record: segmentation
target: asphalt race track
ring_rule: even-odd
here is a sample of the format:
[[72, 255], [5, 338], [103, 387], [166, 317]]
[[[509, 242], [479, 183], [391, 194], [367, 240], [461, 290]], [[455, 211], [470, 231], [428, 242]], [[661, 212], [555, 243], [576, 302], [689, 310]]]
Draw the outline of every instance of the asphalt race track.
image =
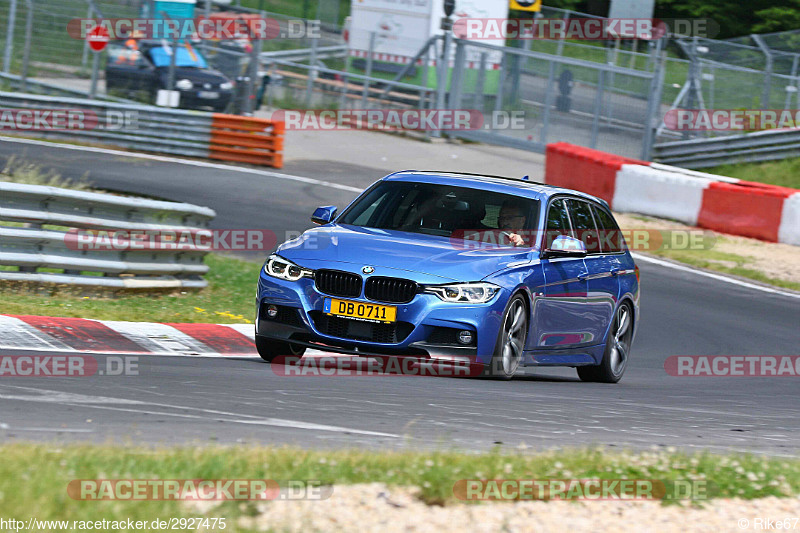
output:
[[[316, 447], [427, 448], [485, 450], [494, 446], [539, 448], [595, 444], [620, 447], [672, 446], [715, 451], [746, 450], [774, 455], [797, 455], [800, 438], [800, 406], [797, 377], [763, 378], [683, 378], [667, 376], [663, 361], [670, 355], [800, 355], [800, 298], [732, 283], [639, 259], [642, 282], [642, 319], [625, 377], [619, 385], [581, 384], [572, 369], [528, 369], [512, 382], [422, 377], [282, 377], [258, 358], [139, 357], [140, 376], [80, 378], [3, 378], [0, 382], [0, 438], [4, 440], [77, 440], [157, 443], [285, 443]], [[211, 206], [217, 211], [216, 228], [267, 228], [280, 232], [305, 229], [312, 209], [321, 204], [345, 205], [359, 190], [381, 176], [370, 169], [307, 162], [288, 165], [281, 172], [346, 185], [338, 188], [307, 181], [247, 172], [0, 141], [0, 163], [13, 153], [73, 178], [89, 172], [95, 186]]]

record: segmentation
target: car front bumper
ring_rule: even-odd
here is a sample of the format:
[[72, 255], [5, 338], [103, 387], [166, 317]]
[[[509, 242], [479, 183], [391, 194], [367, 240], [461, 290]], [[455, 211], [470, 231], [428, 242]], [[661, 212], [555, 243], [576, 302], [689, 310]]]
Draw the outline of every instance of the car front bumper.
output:
[[[324, 294], [315, 287], [313, 279], [304, 278], [293, 283], [269, 276], [261, 270], [256, 301], [256, 332], [258, 336], [291, 342], [324, 350], [344, 353], [426, 357], [455, 360], [466, 360], [488, 363], [494, 350], [508, 295], [507, 290], [502, 290], [488, 303], [471, 305], [445, 302], [433, 294], [417, 294], [411, 302], [404, 304], [370, 301], [363, 296], [348, 298]], [[390, 324], [376, 324], [329, 316], [323, 312], [325, 298], [337, 298], [366, 303], [375, 303], [397, 306], [397, 322]], [[464, 330], [472, 332], [472, 342], [466, 346], [458, 341], [458, 332]], [[278, 314], [270, 318], [265, 311], [268, 305], [278, 306]]]

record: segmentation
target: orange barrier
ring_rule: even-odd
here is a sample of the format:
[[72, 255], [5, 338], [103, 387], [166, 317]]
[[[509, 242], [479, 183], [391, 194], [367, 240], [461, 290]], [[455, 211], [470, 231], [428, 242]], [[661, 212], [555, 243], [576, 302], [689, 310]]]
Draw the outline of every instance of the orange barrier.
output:
[[713, 182], [704, 193], [698, 220], [699, 226], [721, 232], [731, 233], [778, 243], [784, 201], [797, 192], [796, 190], [767, 184], [743, 181], [739, 181], [735, 183]]
[[285, 130], [285, 125], [284, 121], [278, 121], [233, 115], [214, 113], [209, 146], [209, 158], [220, 160], [269, 166], [277, 168], [283, 167], [283, 137]]

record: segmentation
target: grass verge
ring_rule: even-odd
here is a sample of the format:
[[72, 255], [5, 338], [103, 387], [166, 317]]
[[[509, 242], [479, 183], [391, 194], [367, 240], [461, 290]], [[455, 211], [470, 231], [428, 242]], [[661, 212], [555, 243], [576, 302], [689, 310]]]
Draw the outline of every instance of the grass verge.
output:
[[712, 250], [656, 250], [646, 252], [652, 255], [662, 257], [700, 268], [749, 279], [762, 283], [792, 290], [800, 291], [800, 283], [773, 277], [755, 269], [745, 267], [751, 259], [737, 254]]
[[701, 170], [712, 174], [721, 175], [746, 180], [793, 188], [800, 189], [800, 158], [793, 158], [778, 161], [755, 163], [743, 163], [718, 166]]
[[205, 256], [205, 263], [211, 268], [205, 276], [209, 287], [198, 292], [178, 292], [159, 295], [147, 294], [132, 294], [109, 298], [83, 295], [80, 290], [58, 286], [46, 297], [24, 288], [0, 284], [0, 298], [3, 302], [3, 314], [27, 314], [132, 321], [159, 322], [246, 323], [251, 323], [255, 311], [254, 302], [256, 286], [261, 264], [249, 262], [213, 254]]
[[[379, 452], [356, 450], [318, 451], [295, 448], [243, 447], [183, 447], [163, 449], [129, 448], [107, 445], [71, 445], [59, 446], [18, 443], [0, 447], [4, 459], [0, 465], [0, 515], [5, 517], [74, 520], [151, 520], [155, 517], [181, 517], [198, 516], [185, 503], [171, 501], [128, 502], [124, 501], [81, 501], [71, 499], [67, 493], [67, 484], [74, 479], [230, 479], [314, 480], [333, 487], [334, 499], [337, 485], [378, 482], [393, 486], [419, 487], [419, 497], [428, 504], [445, 505], [456, 503], [452, 486], [461, 479], [640, 479], [661, 480], [667, 484], [679, 480], [705, 480], [715, 487], [714, 497], [735, 497], [750, 499], [769, 496], [790, 497], [800, 492], [800, 461], [744, 455], [722, 456], [708, 454], [688, 455], [673, 451], [622, 452], [608, 453], [599, 449], [582, 449], [532, 454], [508, 453], [496, 451], [476, 455], [453, 452]], [[211, 510], [209, 516], [233, 520], [256, 513], [254, 502], [226, 502]]]

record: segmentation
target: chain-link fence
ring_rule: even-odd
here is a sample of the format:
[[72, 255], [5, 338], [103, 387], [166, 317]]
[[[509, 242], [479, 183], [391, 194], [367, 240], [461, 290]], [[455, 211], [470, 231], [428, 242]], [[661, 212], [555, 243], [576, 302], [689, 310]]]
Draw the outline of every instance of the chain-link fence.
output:
[[[233, 1], [223, 5], [197, 3], [198, 16], [221, 10], [275, 19], [280, 29], [280, 37], [256, 42], [238, 39], [165, 43], [167, 48], [191, 47], [209, 67], [219, 71], [236, 84], [236, 96], [225, 109], [230, 112], [250, 112], [262, 102], [274, 108], [402, 108], [433, 109], [458, 105], [481, 111], [491, 123], [496, 115], [514, 110], [524, 112], [524, 128], [472, 132], [465, 137], [539, 150], [548, 142], [563, 140], [627, 155], [647, 156], [652, 124], [659, 126], [655, 133], [661, 140], [717, 135], [723, 132], [674, 132], [661, 119], [672, 109], [799, 109], [800, 30], [721, 41], [677, 36], [659, 40], [614, 39], [601, 41], [575, 41], [540, 39], [509, 40], [501, 47], [450, 38], [447, 54], [443, 37], [428, 40], [398, 39], [391, 30], [350, 31], [347, 43], [340, 22], [344, 19], [340, 0], [315, 0], [292, 5], [293, 15], [257, 11], [254, 2]], [[68, 36], [66, 29], [70, 20], [90, 18], [128, 18], [153, 16], [150, 0], [0, 0], [0, 25], [6, 32], [0, 40], [1, 84], [30, 80], [27, 90], [60, 90], [72, 96], [78, 93], [155, 102], [155, 95], [117, 92], [107, 87], [110, 50], [98, 55], [98, 80], [92, 80], [94, 54], [85, 41]], [[544, 6], [539, 18], [568, 20], [593, 16]], [[324, 18], [319, 32], [297, 31], [297, 13]], [[171, 76], [170, 84], [182, 81]]]

